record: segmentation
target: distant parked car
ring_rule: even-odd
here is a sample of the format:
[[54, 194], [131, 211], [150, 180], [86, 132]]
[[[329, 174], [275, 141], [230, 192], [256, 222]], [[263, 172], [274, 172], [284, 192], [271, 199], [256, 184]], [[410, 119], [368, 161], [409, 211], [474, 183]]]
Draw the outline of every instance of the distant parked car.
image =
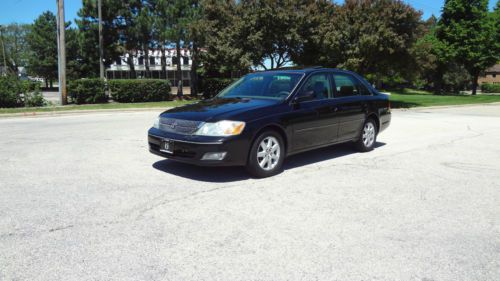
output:
[[28, 78], [30, 81], [43, 83], [44, 81], [44, 79], [39, 77], [36, 77], [28, 76]]
[[390, 106], [388, 96], [378, 92], [361, 77], [354, 72], [325, 68], [300, 69], [268, 71], [249, 74], [232, 84], [211, 99], [165, 111], [158, 118], [148, 133], [149, 151], [155, 154], [177, 161], [199, 165], [213, 166], [234, 165], [246, 166], [248, 171], [256, 177], [265, 177], [277, 174], [281, 169], [286, 156], [338, 143], [351, 142], [362, 152], [373, 150], [377, 138], [377, 134], [389, 126], [391, 118]]

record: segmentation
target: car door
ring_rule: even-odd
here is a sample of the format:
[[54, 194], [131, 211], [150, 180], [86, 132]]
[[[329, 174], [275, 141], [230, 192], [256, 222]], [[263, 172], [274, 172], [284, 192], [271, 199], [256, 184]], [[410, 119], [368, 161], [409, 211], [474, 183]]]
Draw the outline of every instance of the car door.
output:
[[339, 73], [333, 73], [334, 93], [334, 107], [333, 111], [336, 112], [336, 118], [338, 122], [338, 131], [337, 142], [345, 141], [357, 138], [360, 132], [364, 122], [367, 108], [366, 94], [369, 93], [368, 89], [355, 77], [353, 75], [346, 73]]
[[331, 99], [333, 92], [330, 74], [326, 72], [316, 73], [310, 75], [300, 89], [293, 105], [294, 107], [292, 126], [293, 130], [292, 147], [294, 151], [298, 151], [330, 143], [336, 138], [337, 132], [337, 127], [332, 109]]

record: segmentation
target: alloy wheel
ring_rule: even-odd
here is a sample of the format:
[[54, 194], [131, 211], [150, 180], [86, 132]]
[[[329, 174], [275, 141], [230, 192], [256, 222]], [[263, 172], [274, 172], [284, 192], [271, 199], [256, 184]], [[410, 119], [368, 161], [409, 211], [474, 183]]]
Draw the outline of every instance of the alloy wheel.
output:
[[366, 147], [371, 147], [373, 144], [375, 139], [376, 131], [374, 124], [371, 122], [367, 122], [364, 126], [363, 130], [362, 139], [363, 143], [365, 146]]
[[272, 136], [268, 136], [261, 141], [258, 148], [257, 153], [257, 161], [260, 167], [264, 170], [268, 171], [274, 169], [278, 165], [280, 157], [280, 146], [278, 140]]

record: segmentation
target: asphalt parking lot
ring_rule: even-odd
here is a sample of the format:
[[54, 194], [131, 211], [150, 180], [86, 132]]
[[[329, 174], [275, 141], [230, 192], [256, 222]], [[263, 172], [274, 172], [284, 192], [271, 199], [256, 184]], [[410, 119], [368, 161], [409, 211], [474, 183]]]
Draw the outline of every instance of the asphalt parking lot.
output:
[[203, 168], [174, 163], [147, 152], [146, 132], [158, 112], [105, 113], [29, 118], [0, 118], [0, 280], [385, 280], [439, 281], [444, 280], [500, 280], [500, 104], [454, 108], [394, 111], [392, 126], [380, 135], [376, 150], [368, 153], [356, 153], [347, 145], [339, 145], [287, 158], [284, 172], [272, 178], [252, 179], [240, 168]]

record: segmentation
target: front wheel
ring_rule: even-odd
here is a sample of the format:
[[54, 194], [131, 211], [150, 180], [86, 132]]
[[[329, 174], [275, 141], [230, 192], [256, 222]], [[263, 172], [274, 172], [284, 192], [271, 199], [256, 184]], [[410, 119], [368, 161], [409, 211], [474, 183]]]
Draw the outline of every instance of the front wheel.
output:
[[376, 142], [377, 132], [377, 127], [374, 120], [372, 119], [367, 119], [364, 124], [360, 136], [359, 140], [355, 144], [357, 149], [362, 152], [372, 151], [374, 147]]
[[252, 175], [259, 178], [269, 177], [275, 175], [281, 171], [282, 166], [285, 154], [285, 151], [282, 137], [277, 133], [273, 131], [267, 131], [259, 135], [252, 145], [247, 165], [247, 171]]

